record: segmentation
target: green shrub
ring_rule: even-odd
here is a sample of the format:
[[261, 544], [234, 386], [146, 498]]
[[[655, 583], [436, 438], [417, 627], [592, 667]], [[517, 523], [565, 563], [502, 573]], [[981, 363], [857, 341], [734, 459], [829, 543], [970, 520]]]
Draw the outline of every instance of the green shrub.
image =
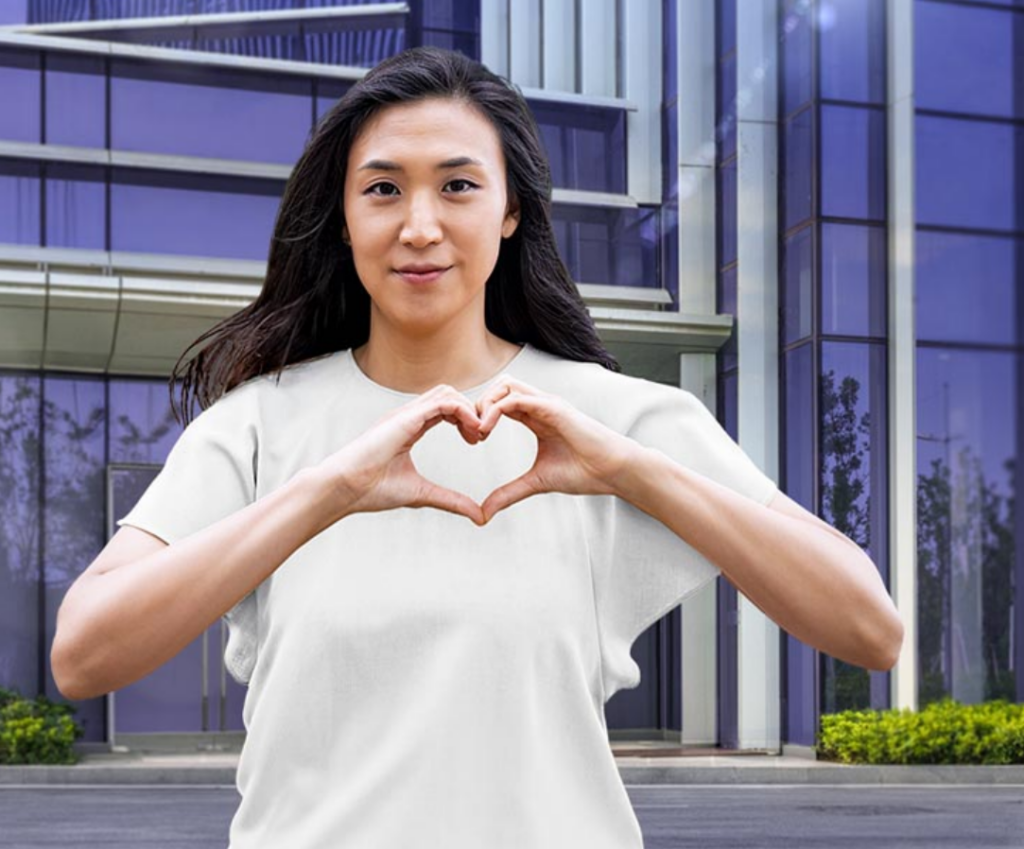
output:
[[991, 765], [1024, 764], [1024, 704], [1015, 704], [1002, 699], [975, 705], [963, 705], [948, 697], [932, 703], [917, 713], [905, 708], [883, 711], [855, 710], [823, 715], [815, 749], [819, 759], [852, 764], [982, 764]]
[[34, 701], [24, 698], [16, 691], [0, 687], [0, 764], [76, 764], [81, 758], [73, 749], [73, 743], [84, 735], [84, 729], [69, 715], [78, 711], [74, 706], [54, 702], [44, 695], [38, 695]]

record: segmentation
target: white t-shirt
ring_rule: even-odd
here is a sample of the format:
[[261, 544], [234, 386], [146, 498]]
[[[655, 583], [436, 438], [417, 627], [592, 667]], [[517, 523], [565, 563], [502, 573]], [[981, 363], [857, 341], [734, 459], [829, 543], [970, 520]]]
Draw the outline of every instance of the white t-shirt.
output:
[[[462, 516], [427, 507], [349, 515], [309, 541], [225, 615], [230, 629], [225, 661], [232, 677], [248, 686], [242, 715], [247, 732], [236, 778], [241, 800], [230, 827], [230, 849], [335, 849], [340, 846], [417, 849], [639, 849], [644, 842], [608, 741], [603, 704], [618, 690], [639, 685], [639, 668], [629, 654], [633, 641], [652, 624], [720, 571], [663, 524], [619, 497], [547, 493], [510, 505], [482, 528]], [[416, 397], [372, 382], [346, 350], [329, 354], [244, 382], [198, 415], [179, 437], [159, 475], [118, 525], [134, 525], [173, 544], [244, 507], [346, 445], [389, 410]], [[543, 391], [557, 394], [608, 426], [765, 505], [777, 490], [695, 395], [678, 388], [562, 358], [527, 344], [503, 371]], [[502, 417], [485, 443], [468, 445], [454, 426], [441, 421], [411, 451], [420, 474], [481, 502], [489, 492], [531, 467], [538, 440], [522, 423]], [[476, 400], [497, 376], [463, 394]]]

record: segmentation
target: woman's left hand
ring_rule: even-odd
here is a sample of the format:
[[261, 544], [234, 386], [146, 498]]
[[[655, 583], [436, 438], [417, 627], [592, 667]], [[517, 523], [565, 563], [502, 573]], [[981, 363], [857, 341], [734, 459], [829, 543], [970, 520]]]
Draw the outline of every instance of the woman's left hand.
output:
[[590, 417], [559, 396], [543, 392], [515, 378], [503, 376], [477, 401], [476, 410], [481, 422], [479, 433], [485, 439], [502, 415], [526, 425], [538, 437], [537, 459], [528, 471], [491, 492], [481, 506], [485, 524], [499, 511], [535, 494], [551, 492], [574, 494], [616, 494], [615, 481], [638, 447], [636, 442]]

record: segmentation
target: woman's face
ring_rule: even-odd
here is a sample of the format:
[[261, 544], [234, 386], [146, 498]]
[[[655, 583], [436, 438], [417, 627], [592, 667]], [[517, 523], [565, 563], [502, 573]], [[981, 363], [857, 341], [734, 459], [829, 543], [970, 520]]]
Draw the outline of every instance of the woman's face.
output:
[[[357, 274], [372, 300], [375, 321], [382, 320], [416, 336], [458, 326], [457, 321], [482, 321], [485, 284], [497, 263], [501, 239], [512, 235], [518, 223], [518, 211], [508, 213], [505, 164], [499, 137], [492, 124], [472, 107], [448, 98], [433, 98], [412, 103], [391, 105], [377, 112], [364, 126], [349, 151], [344, 191], [344, 214]], [[433, 279], [403, 275], [399, 270], [412, 265], [447, 269]]]

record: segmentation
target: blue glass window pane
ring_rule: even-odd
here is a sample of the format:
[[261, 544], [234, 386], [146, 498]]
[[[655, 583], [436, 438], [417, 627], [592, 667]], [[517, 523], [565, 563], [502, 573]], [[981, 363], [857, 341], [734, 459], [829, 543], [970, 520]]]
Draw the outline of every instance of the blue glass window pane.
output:
[[718, 55], [722, 57], [736, 49], [736, 0], [716, 0], [718, 16], [718, 29], [717, 33]]
[[781, 28], [782, 44], [780, 48], [782, 63], [782, 78], [781, 87], [783, 114], [788, 115], [808, 102], [812, 96], [811, 23], [809, 18], [811, 5], [793, 0], [786, 0]]
[[106, 82], [103, 58], [98, 56], [68, 54], [52, 51], [46, 57], [46, 143], [53, 144], [103, 148], [107, 147], [105, 126], [106, 104]]
[[341, 65], [370, 68], [387, 58], [400, 52], [407, 46], [407, 33], [404, 27], [393, 27], [357, 32], [332, 32], [310, 33], [305, 36], [305, 61], [334, 65]]
[[143, 463], [162, 464], [183, 430], [174, 418], [169, 401], [168, 381], [146, 379], [110, 379], [109, 384], [109, 455], [111, 463]]
[[1012, 231], [1021, 229], [1019, 203], [1014, 199], [1024, 194], [1024, 169], [1017, 163], [1019, 150], [1024, 149], [1024, 128], [1003, 124], [958, 120], [919, 115], [915, 119], [916, 149], [916, 214], [918, 223]]
[[663, 285], [659, 278], [658, 259], [660, 238], [657, 208], [621, 209], [555, 204], [552, 209], [552, 218], [560, 254], [574, 280], [578, 283], [621, 285], [657, 288]]
[[677, 76], [678, 64], [676, 31], [677, 31], [676, 0], [663, 0], [662, 52], [663, 56], [662, 68], [663, 84], [663, 93], [662, 98], [664, 103], [670, 103], [677, 98]]
[[873, 103], [885, 103], [885, 8], [883, 0], [832, 0], [820, 9], [820, 83], [821, 97]]
[[734, 52], [730, 57], [724, 60], [720, 65], [719, 85], [717, 93], [718, 107], [717, 140], [720, 146], [718, 155], [721, 160], [728, 159], [736, 153], [736, 57]]
[[[887, 472], [886, 350], [884, 344], [866, 344], [827, 342], [821, 345], [821, 373], [819, 380], [820, 475], [821, 517], [864, 550], [880, 572], [883, 585], [888, 585]], [[884, 673], [872, 672], [822, 654], [822, 713], [832, 713], [843, 710], [885, 707], [887, 700]]]
[[[738, 266], [733, 265], [728, 271], [720, 271], [717, 309], [719, 314], [727, 314], [735, 317], [737, 310], [737, 286]], [[718, 350], [718, 364], [720, 371], [727, 371], [738, 366], [738, 345], [735, 321], [732, 332], [727, 340]]]
[[311, 81], [298, 78], [279, 78], [258, 74], [114, 60], [111, 84], [111, 123], [112, 145], [114, 149], [291, 164], [299, 157], [311, 124]]
[[352, 83], [321, 80], [317, 82], [317, 120], [323, 117], [324, 113], [334, 106], [337, 102], [351, 87]]
[[0, 5], [0, 25], [8, 26], [9, 25], [24, 24], [29, 21], [28, 0], [6, 0], [6, 2]]
[[812, 109], [806, 109], [785, 123], [783, 132], [782, 181], [784, 220], [785, 230], [790, 228], [812, 216], [812, 181], [813, 157]]
[[40, 166], [35, 163], [18, 160], [0, 160], [0, 243], [40, 246], [40, 193], [41, 181]]
[[1024, 401], [1019, 394], [1020, 354], [921, 346], [917, 350], [916, 416], [917, 420], [917, 541], [919, 700], [922, 707], [946, 695], [968, 705], [1002, 697], [1015, 702], [1022, 694], [1015, 691], [1012, 655], [1014, 562], [1020, 558], [1015, 549], [1011, 500], [1021, 496], [1019, 484], [1015, 490], [1012, 474], [1024, 459], [1018, 453], [1020, 414]]
[[1020, 310], [1017, 299], [1024, 298], [1024, 239], [980, 236], [919, 230], [916, 234], [915, 255], [916, 331], [918, 340], [988, 344], [1024, 345], [1023, 326], [1018, 327], [1016, 317]]
[[678, 299], [680, 282], [679, 277], [679, 214], [677, 201], [672, 201], [663, 205], [661, 218], [663, 230], [661, 242], [662, 250], [662, 269], [661, 276], [664, 288], [672, 295], [673, 302], [677, 303]]
[[618, 193], [626, 193], [625, 111], [618, 109], [531, 101], [529, 105], [536, 120], [551, 165], [553, 185], [560, 188]]
[[422, 33], [421, 44], [428, 46], [435, 46], [455, 51], [474, 59], [479, 59], [479, 36], [475, 33], [464, 33], [433, 29], [424, 29]]
[[106, 204], [106, 186], [103, 168], [83, 165], [47, 163], [46, 167], [46, 246], [105, 250]]
[[735, 261], [737, 257], [737, 181], [736, 158], [719, 169], [720, 179], [719, 193], [717, 203], [719, 223], [720, 244], [719, 251], [719, 264], [721, 268]]
[[1005, 117], [1024, 117], [1024, 99], [1020, 97], [1021, 80], [1024, 76], [1024, 15], [1007, 11], [967, 7], [946, 3], [916, 2], [915, 7], [915, 94], [917, 107]]
[[2, 107], [0, 111], [0, 139], [36, 143], [40, 142], [41, 121], [40, 116], [40, 55], [36, 52], [0, 49], [0, 91], [2, 95]]
[[479, 29], [480, 5], [480, 0], [430, 0], [423, 4], [423, 25], [430, 28], [454, 30], [475, 31]]
[[821, 332], [826, 334], [885, 337], [887, 324], [887, 293], [886, 289], [887, 243], [885, 228], [824, 223], [822, 227], [821, 300]]
[[884, 220], [886, 213], [885, 119], [883, 110], [835, 106], [821, 106], [822, 132], [821, 154], [822, 158], [821, 181], [822, 215], [854, 218]]
[[783, 242], [782, 271], [784, 283], [784, 296], [782, 318], [784, 344], [788, 345], [811, 334], [813, 328], [812, 293], [814, 267], [813, 262], [813, 228], [808, 225]]
[[266, 261], [275, 218], [284, 186], [276, 181], [155, 172], [141, 170], [115, 169], [111, 190], [111, 250], [121, 251], [235, 258]]
[[662, 110], [663, 150], [663, 197], [668, 198], [677, 197], [679, 192], [679, 178], [678, 121], [678, 105], [674, 104]]

